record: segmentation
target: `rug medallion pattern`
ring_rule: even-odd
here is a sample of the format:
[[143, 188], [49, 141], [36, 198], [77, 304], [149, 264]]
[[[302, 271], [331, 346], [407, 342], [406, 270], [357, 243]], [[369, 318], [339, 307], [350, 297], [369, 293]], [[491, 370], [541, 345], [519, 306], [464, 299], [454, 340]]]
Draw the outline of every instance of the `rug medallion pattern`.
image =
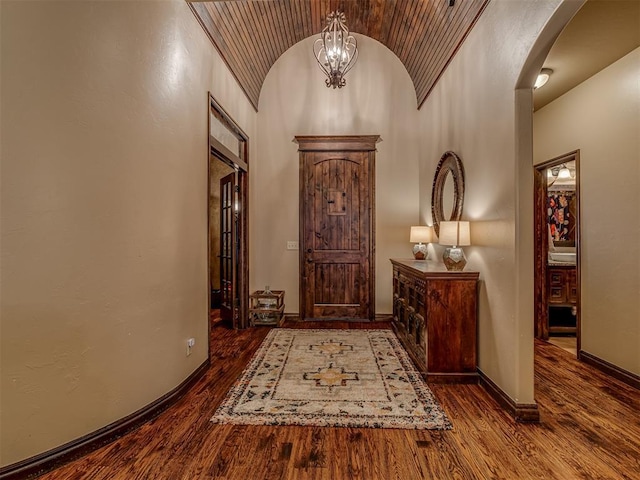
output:
[[420, 375], [415, 369], [394, 333], [387, 330], [274, 329], [269, 333], [241, 376], [226, 397], [211, 421], [218, 423], [273, 425], [301, 425], [420, 429], [451, 429], [451, 423]]

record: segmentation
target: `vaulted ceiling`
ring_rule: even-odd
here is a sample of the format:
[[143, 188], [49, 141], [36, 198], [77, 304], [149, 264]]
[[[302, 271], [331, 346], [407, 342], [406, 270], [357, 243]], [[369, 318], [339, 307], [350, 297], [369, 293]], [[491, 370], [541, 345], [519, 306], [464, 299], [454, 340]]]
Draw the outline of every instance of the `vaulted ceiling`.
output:
[[327, 14], [337, 9], [345, 12], [349, 31], [373, 38], [386, 46], [402, 61], [414, 84], [418, 105], [422, 105], [438, 79], [482, 12], [489, 0], [223, 0], [190, 2], [191, 8], [256, 110], [262, 85], [269, 70], [282, 53], [298, 42], [310, 36], [318, 35], [324, 26]]

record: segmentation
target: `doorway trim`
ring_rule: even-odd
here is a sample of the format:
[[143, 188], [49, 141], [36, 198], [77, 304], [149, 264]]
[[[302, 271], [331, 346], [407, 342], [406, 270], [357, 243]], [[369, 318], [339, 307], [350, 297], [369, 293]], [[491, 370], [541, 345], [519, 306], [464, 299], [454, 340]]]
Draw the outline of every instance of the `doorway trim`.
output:
[[[211, 193], [211, 161], [222, 161], [238, 172], [237, 195], [238, 206], [237, 213], [238, 241], [239, 245], [237, 263], [236, 314], [233, 323], [235, 328], [245, 329], [248, 325], [249, 280], [248, 229], [248, 218], [249, 206], [248, 202], [249, 166], [249, 140], [248, 136], [209, 92], [208, 97], [208, 159], [207, 170], [208, 174], [207, 201], [207, 216], [208, 306], [207, 311], [209, 312], [211, 304], [211, 293], [212, 289], [210, 268], [211, 262], [211, 214], [209, 205]], [[236, 153], [212, 134], [212, 118], [216, 118], [238, 142], [238, 152]], [[211, 322], [208, 317], [208, 330], [211, 331]]]
[[581, 345], [581, 323], [580, 319], [581, 305], [581, 280], [580, 256], [581, 252], [580, 243], [581, 222], [580, 205], [580, 151], [576, 150], [551, 159], [535, 166], [534, 181], [534, 256], [535, 260], [534, 273], [534, 299], [535, 337], [546, 340], [549, 336], [548, 325], [548, 306], [547, 277], [548, 273], [547, 254], [549, 245], [547, 229], [547, 199], [548, 191], [546, 170], [573, 161], [575, 162], [576, 221], [575, 227], [576, 265], [576, 334], [578, 359]]

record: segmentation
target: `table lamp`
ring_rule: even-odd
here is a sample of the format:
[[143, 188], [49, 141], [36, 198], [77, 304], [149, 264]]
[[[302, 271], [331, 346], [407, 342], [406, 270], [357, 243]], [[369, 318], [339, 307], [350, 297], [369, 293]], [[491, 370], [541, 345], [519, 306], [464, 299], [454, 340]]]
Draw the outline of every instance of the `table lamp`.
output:
[[417, 243], [413, 248], [413, 255], [416, 260], [423, 260], [427, 258], [428, 253], [426, 244], [432, 242], [431, 227], [427, 226], [411, 226], [410, 237], [410, 243]]
[[446, 248], [443, 257], [443, 261], [448, 271], [462, 271], [466, 264], [466, 259], [463, 251], [459, 246], [466, 246], [470, 245], [470, 230], [468, 221], [442, 221], [440, 224], [439, 244], [450, 246]]

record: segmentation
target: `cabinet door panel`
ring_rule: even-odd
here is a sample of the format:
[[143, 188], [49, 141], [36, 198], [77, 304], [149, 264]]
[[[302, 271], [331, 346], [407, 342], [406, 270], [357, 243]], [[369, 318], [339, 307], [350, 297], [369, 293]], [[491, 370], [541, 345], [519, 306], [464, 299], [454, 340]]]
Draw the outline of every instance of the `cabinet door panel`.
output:
[[427, 326], [429, 333], [429, 348], [428, 371], [447, 373], [452, 372], [475, 372], [476, 364], [476, 336], [475, 327], [472, 332], [468, 327], [466, 319], [475, 318], [476, 312], [476, 286], [474, 282], [469, 282], [450, 280], [428, 280], [427, 287], [428, 304], [427, 309]]
[[565, 286], [552, 286], [549, 290], [549, 296], [548, 301], [552, 304], [561, 304], [566, 302]]
[[556, 270], [550, 269], [549, 272], [549, 281], [550, 285], [555, 286], [560, 286], [564, 284], [565, 282], [565, 276], [563, 271], [561, 270]]

